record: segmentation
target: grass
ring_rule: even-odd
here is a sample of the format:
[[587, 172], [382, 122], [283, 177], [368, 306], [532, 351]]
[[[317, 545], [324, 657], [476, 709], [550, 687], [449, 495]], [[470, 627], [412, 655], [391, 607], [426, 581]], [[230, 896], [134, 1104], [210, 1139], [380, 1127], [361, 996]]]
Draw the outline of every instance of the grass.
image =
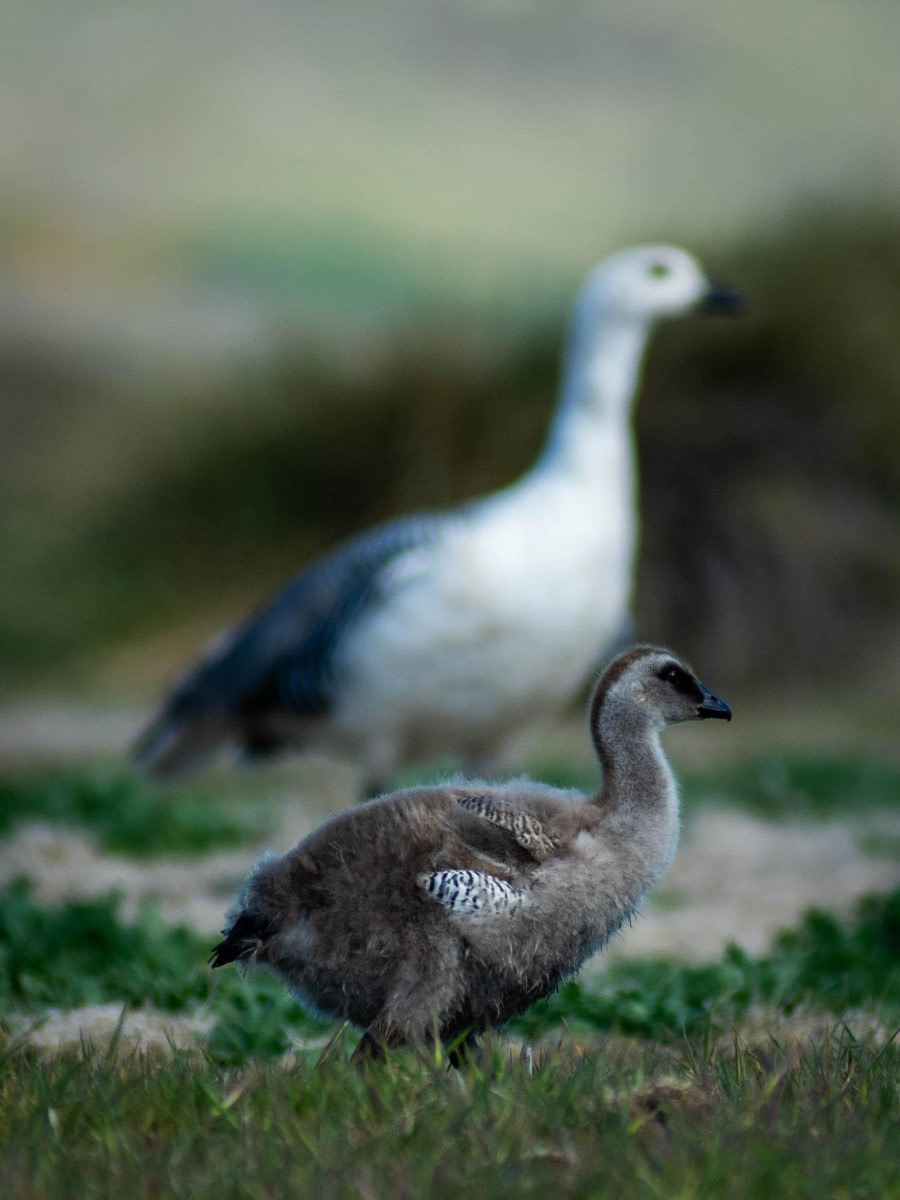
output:
[[201, 785], [162, 788], [126, 770], [112, 767], [92, 767], [84, 769], [42, 771], [0, 781], [0, 836], [19, 822], [30, 819], [85, 829], [94, 835], [103, 849], [140, 857], [158, 854], [198, 854], [244, 844], [264, 838], [267, 833], [262, 806], [242, 796], [239, 806], [221, 799]]
[[897, 1195], [900, 1147], [896, 1137], [897, 1047], [857, 1041], [846, 1031], [802, 1048], [723, 1048], [688, 1039], [673, 1050], [611, 1041], [586, 1051], [569, 1038], [536, 1054], [533, 1067], [499, 1044], [460, 1074], [413, 1052], [402, 1052], [361, 1072], [333, 1053], [320, 1067], [299, 1059], [293, 1066], [221, 1069], [200, 1054], [183, 1052], [171, 1058], [130, 1055], [43, 1055], [32, 1050], [7, 1053], [0, 1062], [0, 1188], [9, 1200], [165, 1196], [270, 1197], [275, 1196], [441, 1198], [636, 1197], [796, 1197], [885, 1198]]
[[[32, 902], [27, 883], [21, 881], [0, 893], [0, 1007], [38, 1016], [49, 1008], [115, 1002], [132, 1008], [147, 1004], [175, 1013], [194, 1011], [204, 1005], [215, 1018], [208, 1051], [217, 1061], [233, 1063], [282, 1055], [294, 1041], [334, 1028], [304, 1012], [275, 980], [258, 971], [245, 980], [231, 969], [213, 975], [205, 966], [210, 942], [184, 928], [168, 926], [146, 907], [131, 925], [119, 919], [115, 897], [45, 909]], [[720, 1034], [755, 1007], [787, 1012], [799, 1008], [838, 1015], [850, 1008], [874, 1010], [885, 1024], [900, 1023], [900, 889], [892, 895], [864, 900], [853, 921], [844, 924], [823, 913], [811, 912], [797, 929], [783, 933], [769, 955], [755, 959], [734, 946], [717, 962], [698, 967], [650, 960], [613, 963], [599, 981], [568, 983], [513, 1024], [513, 1030], [536, 1038], [567, 1027], [585, 1032], [612, 1031], [662, 1040], [686, 1032], [701, 1035]]]
[[0, 1009], [39, 1017], [50, 1008], [69, 1008], [114, 1002], [132, 1009], [147, 1005], [172, 1013], [190, 1012], [208, 1004], [216, 1018], [209, 1040], [210, 1053], [219, 1061], [241, 1061], [250, 1056], [274, 1058], [288, 1050], [292, 1039], [322, 1034], [330, 1026], [306, 1014], [273, 977], [258, 971], [245, 981], [233, 969], [214, 976], [205, 965], [212, 942], [181, 926], [168, 925], [146, 906], [132, 923], [123, 922], [118, 914], [119, 900], [114, 896], [46, 909], [32, 902], [28, 882], [20, 881], [0, 892]]
[[[216, 1195], [218, 1199], [310, 1195], [328, 1200], [392, 1198], [610, 1198], [878, 1200], [900, 1197], [900, 1146], [896, 1137], [898, 1045], [883, 1033], [900, 1025], [900, 892], [864, 900], [850, 921], [812, 912], [758, 958], [732, 947], [717, 961], [698, 966], [640, 959], [613, 963], [603, 975], [568, 984], [490, 1041], [463, 1072], [450, 1072], [441, 1057], [409, 1049], [361, 1072], [347, 1062], [354, 1036], [306, 1013], [273, 977], [206, 968], [211, 939], [166, 923], [148, 906], [126, 922], [116, 896], [43, 908], [22, 880], [0, 891], [0, 1106], [0, 1194], [12, 1200], [108, 1200]], [[154, 829], [162, 840], [153, 849], [200, 851], [236, 837], [229, 805], [193, 790], [158, 791], [113, 771], [89, 770], [6, 782], [0, 812], [7, 829], [21, 814], [82, 826], [122, 852], [143, 852]], [[725, 797], [793, 816], [835, 811], [840, 793], [870, 807], [895, 802], [890, 768], [849, 763], [831, 772], [790, 757], [775, 771], [766, 759], [685, 779], [689, 804]], [[100, 1003], [212, 1018], [201, 1049], [129, 1053], [119, 1043], [54, 1052], [40, 1051], [22, 1035], [56, 1009]], [[852, 1009], [872, 1015], [874, 1032], [860, 1039]], [[793, 1018], [813, 1033], [798, 1041], [783, 1034]], [[534, 1045], [533, 1067], [520, 1045], [523, 1036]]]
[[880, 808], [896, 808], [900, 799], [900, 765], [858, 755], [783, 754], [769, 755], [700, 772], [682, 772], [682, 785], [687, 804], [721, 800], [736, 797], [741, 805], [771, 819], [847, 816]]

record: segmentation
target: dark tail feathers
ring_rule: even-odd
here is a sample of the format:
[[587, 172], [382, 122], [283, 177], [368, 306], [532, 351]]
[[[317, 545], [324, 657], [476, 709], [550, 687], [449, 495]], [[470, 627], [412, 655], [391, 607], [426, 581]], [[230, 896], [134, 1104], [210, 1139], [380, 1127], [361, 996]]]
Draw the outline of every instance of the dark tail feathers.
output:
[[209, 961], [214, 969], [233, 962], [248, 963], [272, 936], [272, 930], [258, 918], [244, 913], [239, 916], [230, 929], [224, 931], [226, 936], [212, 950]]
[[132, 750], [132, 758], [136, 768], [161, 778], [176, 778], [190, 773], [214, 752], [231, 734], [229, 723], [219, 713], [212, 716], [177, 716], [170, 707], [162, 712], [140, 736]]

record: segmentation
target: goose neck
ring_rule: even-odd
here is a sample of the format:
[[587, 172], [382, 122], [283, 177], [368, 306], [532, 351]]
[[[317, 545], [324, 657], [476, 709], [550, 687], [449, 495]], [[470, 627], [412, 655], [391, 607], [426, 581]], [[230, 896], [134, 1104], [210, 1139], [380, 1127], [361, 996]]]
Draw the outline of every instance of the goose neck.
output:
[[543, 458], [544, 464], [583, 459], [592, 442], [605, 439], [620, 446], [629, 442], [628, 428], [649, 330], [647, 322], [631, 317], [610, 317], [599, 322], [595, 314], [576, 311], [565, 362], [561, 401]]

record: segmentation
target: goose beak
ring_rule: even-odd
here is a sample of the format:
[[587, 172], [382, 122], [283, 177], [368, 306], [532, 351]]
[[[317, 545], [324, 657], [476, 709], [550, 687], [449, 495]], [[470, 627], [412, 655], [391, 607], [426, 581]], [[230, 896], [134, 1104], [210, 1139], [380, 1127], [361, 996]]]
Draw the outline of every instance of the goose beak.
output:
[[699, 719], [712, 718], [717, 718], [731, 721], [732, 711], [729, 705], [708, 689], [703, 683], [699, 684], [702, 695], [702, 699], [697, 711], [697, 715]]
[[700, 309], [705, 312], [714, 312], [735, 315], [743, 311], [746, 307], [746, 300], [742, 293], [719, 283], [710, 283], [700, 302]]

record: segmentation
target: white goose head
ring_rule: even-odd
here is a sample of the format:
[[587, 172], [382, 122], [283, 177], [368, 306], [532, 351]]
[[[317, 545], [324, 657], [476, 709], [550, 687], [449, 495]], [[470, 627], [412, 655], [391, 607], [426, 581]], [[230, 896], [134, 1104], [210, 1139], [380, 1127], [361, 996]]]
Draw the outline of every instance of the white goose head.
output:
[[739, 294], [710, 282], [694, 256], [673, 245], [649, 245], [629, 248], [613, 255], [594, 269], [588, 277], [582, 291], [580, 306], [591, 322], [624, 317], [647, 325], [659, 319], [676, 316], [701, 308], [735, 311], [742, 305]]
[[572, 424], [573, 414], [588, 413], [594, 421], [610, 418], [619, 423], [630, 411], [637, 387], [642, 357], [649, 334], [658, 321], [701, 309], [736, 313], [744, 303], [738, 293], [709, 281], [695, 257], [678, 247], [663, 245], [633, 247], [616, 253], [596, 266], [588, 275], [576, 301], [567, 350], [560, 417], [546, 459], [554, 458], [567, 445], [571, 457], [573, 445], [583, 438], [584, 430]]

